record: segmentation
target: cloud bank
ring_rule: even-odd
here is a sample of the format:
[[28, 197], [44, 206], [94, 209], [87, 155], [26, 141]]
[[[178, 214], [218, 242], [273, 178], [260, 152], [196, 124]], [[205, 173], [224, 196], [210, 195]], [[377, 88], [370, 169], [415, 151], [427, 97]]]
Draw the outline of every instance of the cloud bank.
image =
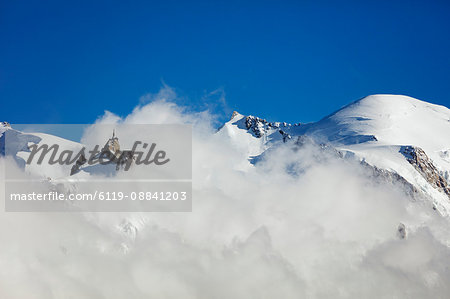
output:
[[[447, 298], [450, 293], [450, 226], [448, 220], [441, 217], [424, 203], [410, 199], [402, 192], [401, 187], [374, 180], [359, 164], [333, 157], [329, 153], [321, 152], [313, 143], [296, 150], [287, 145], [272, 151], [256, 166], [251, 166], [241, 152], [215, 134], [215, 116], [208, 112], [192, 112], [174, 102], [176, 95], [163, 89], [159, 94], [144, 102], [123, 118], [107, 111], [96, 123], [155, 124], [180, 123], [193, 125], [193, 212], [184, 213], [0, 213], [0, 298], [306, 298]], [[398, 238], [398, 227], [401, 222], [406, 226], [406, 239]], [[1, 158], [2, 167], [11, 160]]]

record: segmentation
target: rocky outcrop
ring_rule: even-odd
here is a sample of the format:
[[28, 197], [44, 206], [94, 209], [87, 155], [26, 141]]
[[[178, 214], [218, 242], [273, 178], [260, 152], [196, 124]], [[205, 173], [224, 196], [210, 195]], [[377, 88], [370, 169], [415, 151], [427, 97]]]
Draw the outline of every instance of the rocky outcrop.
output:
[[265, 132], [268, 128], [271, 128], [271, 124], [269, 123], [264, 119], [252, 116], [247, 116], [245, 119], [245, 125], [247, 129], [248, 130], [252, 132], [257, 138], [261, 138]]
[[[121, 150], [118, 138], [115, 136], [115, 132], [113, 130], [113, 135], [105, 144], [101, 151], [97, 155], [93, 157], [95, 161], [101, 161], [100, 164], [116, 164], [116, 172], [130, 162], [133, 163], [134, 159], [134, 152], [131, 150]], [[72, 167], [70, 175], [73, 175], [79, 172], [82, 167], [88, 162], [91, 163], [85, 156], [84, 154], [81, 154], [77, 161]]]
[[284, 136], [281, 129], [284, 128], [289, 128], [293, 126], [298, 126], [301, 124], [294, 124], [294, 125], [284, 122], [269, 122], [266, 120], [258, 117], [252, 116], [246, 116], [245, 119], [245, 125], [246, 129], [252, 133], [255, 137], [260, 138], [268, 131], [271, 130], [280, 130], [280, 133]]
[[72, 167], [71, 170], [70, 174], [71, 176], [79, 172], [81, 166], [82, 167], [87, 161], [87, 160], [84, 154], [81, 154], [80, 156]]
[[305, 135], [300, 135], [302, 136], [298, 136], [295, 142], [295, 147], [300, 148], [306, 145], [312, 145], [317, 149], [319, 154], [331, 157], [338, 158], [344, 158], [344, 153], [338, 150], [334, 147], [328, 144], [322, 143], [317, 143], [312, 137]]
[[402, 176], [395, 172], [380, 168], [373, 165], [368, 164], [364, 159], [360, 163], [368, 172], [369, 170], [369, 175], [377, 179], [389, 184], [393, 185], [402, 186], [404, 192], [412, 198], [417, 199], [427, 197], [424, 193], [419, 191], [414, 185], [409, 182]]
[[300, 150], [303, 147], [308, 145], [313, 146], [313, 153], [312, 157], [318, 161], [323, 161], [329, 159], [345, 159], [351, 161], [353, 160], [358, 163], [364, 168], [365, 172], [369, 177], [373, 178], [375, 182], [381, 182], [384, 184], [400, 187], [404, 193], [414, 200], [421, 200], [429, 197], [428, 195], [422, 192], [402, 176], [396, 172], [377, 167], [366, 162], [365, 159], [359, 160], [354, 155], [350, 155], [346, 152], [341, 151], [329, 144], [321, 143], [317, 143], [312, 137], [305, 135], [301, 135], [296, 138], [295, 143], [296, 148]]
[[397, 229], [397, 235], [399, 239], [406, 239], [407, 234], [406, 230], [406, 226], [402, 223], [400, 223]]
[[440, 191], [445, 193], [450, 199], [450, 187], [445, 179], [441, 173], [435, 166], [432, 161], [420, 147], [408, 146], [402, 146], [399, 153], [402, 153], [410, 164], [422, 175], [429, 184]]
[[282, 139], [285, 144], [288, 140], [292, 139], [292, 136], [289, 134], [280, 129], [279, 132], [282, 135]]

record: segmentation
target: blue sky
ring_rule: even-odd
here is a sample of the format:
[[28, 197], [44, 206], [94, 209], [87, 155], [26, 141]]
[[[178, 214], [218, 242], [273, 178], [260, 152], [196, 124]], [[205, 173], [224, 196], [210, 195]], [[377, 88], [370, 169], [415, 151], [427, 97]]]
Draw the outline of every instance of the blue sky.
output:
[[[224, 116], [234, 110], [263, 117], [275, 121], [302, 122], [315, 121], [348, 103], [369, 94], [380, 93], [404, 94], [450, 107], [450, 4], [445, 1], [373, 1], [369, 2], [321, 1], [164, 1], [0, 1], [0, 119], [16, 123], [92, 123], [105, 109], [121, 115], [127, 115], [145, 93], [157, 93], [163, 83], [173, 87], [182, 98], [182, 103], [200, 109], [207, 107]], [[226, 106], [219, 101], [223, 95], [226, 100]]]

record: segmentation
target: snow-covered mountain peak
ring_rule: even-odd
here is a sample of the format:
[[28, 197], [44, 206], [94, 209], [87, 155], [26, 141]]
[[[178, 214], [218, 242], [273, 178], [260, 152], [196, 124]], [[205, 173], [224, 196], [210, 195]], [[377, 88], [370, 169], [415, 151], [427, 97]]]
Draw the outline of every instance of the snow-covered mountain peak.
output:
[[308, 133], [329, 141], [342, 144], [355, 144], [370, 141], [376, 141], [380, 144], [391, 144], [414, 145], [430, 151], [437, 151], [448, 147], [448, 141], [450, 137], [450, 110], [445, 107], [424, 102], [410, 97], [398, 95], [371, 95], [344, 107], [336, 112], [313, 124], [308, 129]]
[[[364, 120], [365, 117], [367, 120], [388, 121], [389, 123], [400, 122], [405, 122], [412, 121], [413, 118], [420, 117], [413, 122], [420, 122], [424, 120], [424, 118], [431, 116], [448, 121], [450, 120], [450, 110], [443, 106], [433, 104], [407, 96], [399, 95], [385, 95], [379, 94], [365, 97], [342, 108], [324, 119], [330, 118], [340, 120], [355, 118], [359, 118], [359, 120]], [[429, 126], [428, 122], [426, 125]]]
[[235, 111], [234, 111], [229, 121], [227, 122], [219, 129], [217, 134], [227, 139], [249, 157], [258, 156], [274, 144], [280, 141], [285, 141], [291, 138], [291, 131], [301, 126], [300, 124], [294, 124], [294, 125], [284, 122], [270, 122], [262, 118], [250, 115], [243, 115]]
[[230, 121], [237, 121], [243, 118], [245, 116], [236, 111], [233, 111], [233, 112], [230, 118]]
[[261, 156], [269, 149], [292, 139], [294, 146], [300, 137], [306, 137], [323, 146], [334, 148], [337, 152], [348, 153], [350, 157], [354, 157], [377, 172], [381, 171], [391, 177], [401, 178], [413, 189], [433, 199], [434, 204], [442, 214], [450, 215], [450, 153], [450, 110], [443, 106], [436, 105], [401, 95], [371, 95], [350, 104], [314, 123], [291, 125], [292, 124], [270, 122], [255, 116], [246, 116], [236, 113], [217, 133], [228, 139], [252, 161], [259, 161], [254, 156]]

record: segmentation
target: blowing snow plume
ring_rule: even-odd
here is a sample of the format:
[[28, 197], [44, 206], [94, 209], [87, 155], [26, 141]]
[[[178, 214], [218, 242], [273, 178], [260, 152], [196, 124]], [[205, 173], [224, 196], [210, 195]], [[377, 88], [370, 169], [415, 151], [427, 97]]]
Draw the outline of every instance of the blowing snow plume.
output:
[[[450, 226], [447, 214], [448, 196], [420, 174], [421, 164], [413, 165], [401, 150], [403, 146], [421, 147], [434, 166], [433, 170], [448, 182], [449, 162], [445, 153], [450, 147], [449, 140], [419, 138], [428, 134], [449, 134], [450, 114], [447, 108], [400, 96], [376, 96], [361, 100], [315, 124], [297, 125], [269, 122], [237, 113], [217, 132], [212, 123], [216, 117], [207, 112], [193, 113], [169, 101], [158, 99], [136, 108], [124, 119], [107, 112], [97, 123], [119, 124], [172, 123], [192, 125], [192, 212], [166, 213], [6, 213], [0, 213], [0, 298], [322, 298], [447, 298], [450, 293]], [[17, 164], [13, 156], [0, 158], [1, 165], [18, 177], [39, 176], [30, 169]], [[396, 131], [415, 125], [404, 120], [420, 118], [421, 128], [406, 135]], [[428, 132], [425, 127], [430, 123], [434, 126]], [[391, 111], [387, 102], [397, 105]]]

